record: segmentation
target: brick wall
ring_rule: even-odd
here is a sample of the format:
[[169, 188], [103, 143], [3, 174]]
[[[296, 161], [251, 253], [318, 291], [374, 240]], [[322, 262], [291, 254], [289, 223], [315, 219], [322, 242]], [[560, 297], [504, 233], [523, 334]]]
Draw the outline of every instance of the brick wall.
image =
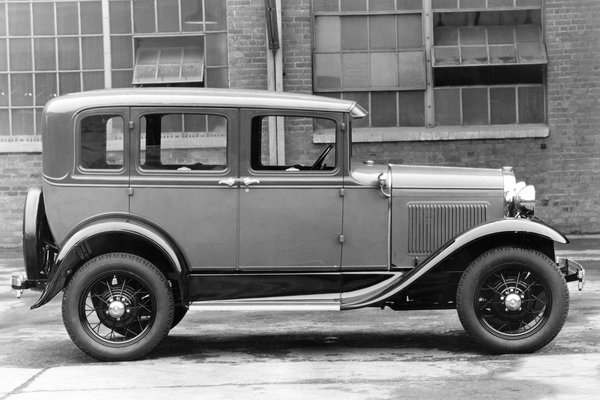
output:
[[4, 248], [17, 247], [21, 246], [22, 219], [24, 202], [26, 193], [29, 186], [40, 183], [41, 161], [41, 154], [0, 154], [0, 248]]

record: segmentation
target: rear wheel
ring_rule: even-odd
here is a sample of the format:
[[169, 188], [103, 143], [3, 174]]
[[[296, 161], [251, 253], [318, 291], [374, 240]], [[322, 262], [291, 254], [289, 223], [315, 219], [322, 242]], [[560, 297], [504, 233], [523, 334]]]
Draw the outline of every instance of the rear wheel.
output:
[[555, 263], [542, 253], [528, 249], [504, 247], [489, 251], [474, 261], [464, 273], [459, 284], [457, 294], [457, 309], [460, 320], [466, 331], [477, 341], [493, 352], [502, 353], [522, 353], [536, 351], [549, 343], [560, 331], [568, 315], [569, 294], [567, 285]]
[[111, 253], [94, 258], [77, 271], [65, 289], [62, 306], [63, 320], [67, 331], [75, 344], [82, 350], [96, 359], [109, 361], [130, 360], [142, 357], [152, 350], [166, 337], [172, 324], [174, 311], [173, 296], [167, 281], [164, 276], [154, 265], [143, 259], [134, 255], [121, 253]]

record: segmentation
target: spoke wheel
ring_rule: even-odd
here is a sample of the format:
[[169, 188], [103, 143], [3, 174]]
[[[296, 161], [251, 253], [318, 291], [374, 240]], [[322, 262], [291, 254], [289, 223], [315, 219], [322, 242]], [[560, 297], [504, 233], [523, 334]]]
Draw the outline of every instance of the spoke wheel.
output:
[[487, 252], [474, 261], [464, 272], [458, 286], [457, 295], [457, 311], [462, 324], [467, 332], [487, 349], [497, 353], [522, 353], [535, 351], [548, 344], [560, 331], [568, 315], [569, 295], [567, 285], [556, 264], [542, 253], [528, 249], [509, 247], [502, 247]]
[[143, 357], [161, 342], [171, 328], [174, 313], [173, 296], [167, 281], [160, 271], [152, 264], [141, 258], [130, 254], [120, 253], [112, 253], [99, 256], [89, 261], [76, 272], [65, 289], [63, 300], [63, 320], [66, 328], [74, 343], [86, 353], [99, 360], [116, 361], [137, 359]]

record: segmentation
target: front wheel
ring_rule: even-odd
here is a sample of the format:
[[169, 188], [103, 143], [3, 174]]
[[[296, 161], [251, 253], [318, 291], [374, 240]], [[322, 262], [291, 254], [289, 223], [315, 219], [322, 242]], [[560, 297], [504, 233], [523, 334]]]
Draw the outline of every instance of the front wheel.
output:
[[567, 317], [569, 305], [569, 294], [567, 285], [555, 263], [542, 253], [527, 249], [508, 247], [502, 247], [487, 252], [474, 261], [463, 274], [458, 286], [457, 295], [457, 309], [460, 320], [466, 331], [478, 342], [491, 351], [497, 353], [524, 353], [536, 351], [549, 343], [560, 331]]
[[174, 302], [172, 293], [165, 277], [153, 264], [137, 256], [123, 253], [112, 253], [98, 256], [88, 262], [76, 272], [65, 289], [62, 306], [63, 320], [68, 333], [75, 344], [86, 353], [99, 360], [108, 361], [131, 360], [141, 358], [153, 349], [166, 337], [173, 322]]

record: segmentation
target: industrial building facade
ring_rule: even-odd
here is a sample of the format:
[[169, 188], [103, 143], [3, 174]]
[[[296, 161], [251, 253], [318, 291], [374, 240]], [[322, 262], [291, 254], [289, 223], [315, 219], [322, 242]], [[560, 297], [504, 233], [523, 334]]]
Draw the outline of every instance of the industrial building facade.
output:
[[[59, 95], [85, 90], [139, 86], [183, 86], [282, 90], [357, 100], [370, 114], [355, 124], [353, 137], [356, 155], [379, 162], [485, 167], [514, 166], [517, 175], [538, 188], [538, 216], [566, 232], [599, 232], [600, 185], [594, 177], [599, 168], [597, 131], [600, 126], [600, 3], [594, 0], [141, 0], [82, 0], [76, 1], [10, 0], [0, 2], [0, 197], [1, 247], [18, 246], [23, 199], [27, 186], [40, 181], [40, 116], [45, 102]], [[284, 153], [299, 151], [292, 142], [280, 144]], [[312, 137], [316, 144], [330, 141], [325, 134]]]

